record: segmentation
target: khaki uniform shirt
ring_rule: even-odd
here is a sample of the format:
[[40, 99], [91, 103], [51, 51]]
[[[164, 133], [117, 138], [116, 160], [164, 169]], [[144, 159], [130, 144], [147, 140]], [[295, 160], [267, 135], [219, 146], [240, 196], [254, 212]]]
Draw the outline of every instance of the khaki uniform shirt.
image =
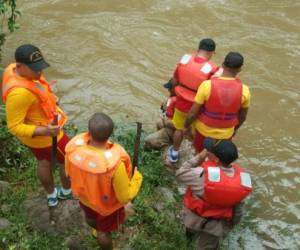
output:
[[[232, 220], [218, 219], [208, 219], [201, 217], [190, 210], [184, 206], [183, 213], [183, 221], [187, 229], [191, 231], [198, 232], [203, 231], [210, 234], [217, 236], [223, 236], [228, 233], [234, 224], [238, 223], [241, 218], [242, 214], [242, 204], [240, 204], [234, 208], [234, 215]], [[197, 197], [202, 197], [204, 192], [204, 181], [203, 168], [199, 166], [200, 158], [198, 154], [190, 160], [184, 163], [181, 168], [176, 171], [176, 175], [178, 182], [182, 184], [191, 188], [194, 196]], [[231, 175], [235, 174], [233, 168], [222, 168], [226, 174]]]

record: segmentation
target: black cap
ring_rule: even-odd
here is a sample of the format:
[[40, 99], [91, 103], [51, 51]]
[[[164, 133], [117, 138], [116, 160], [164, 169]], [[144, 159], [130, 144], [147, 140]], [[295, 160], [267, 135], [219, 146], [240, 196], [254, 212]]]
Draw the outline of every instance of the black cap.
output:
[[240, 53], [236, 52], [229, 52], [226, 56], [224, 60], [224, 66], [228, 67], [229, 68], [235, 69], [239, 68], [243, 65], [244, 59], [242, 55]]
[[44, 69], [50, 66], [44, 59], [42, 55], [40, 50], [36, 47], [30, 44], [26, 44], [18, 47], [15, 52], [15, 59], [17, 63], [22, 63], [26, 65], [31, 69], [36, 72], [42, 71]]
[[221, 162], [227, 165], [231, 164], [234, 161], [238, 158], [238, 152], [237, 148], [234, 143], [230, 140], [226, 139], [219, 140], [211, 138], [206, 138], [203, 144], [205, 149], [217, 156]]
[[169, 91], [172, 87], [172, 83], [170, 81], [168, 82], [164, 84], [163, 83], [164, 88], [168, 89]]
[[216, 45], [214, 41], [215, 40], [213, 40], [209, 38], [204, 38], [206, 39], [203, 39], [200, 41], [198, 49], [201, 50], [210, 51], [208, 52], [215, 51], [216, 47]]

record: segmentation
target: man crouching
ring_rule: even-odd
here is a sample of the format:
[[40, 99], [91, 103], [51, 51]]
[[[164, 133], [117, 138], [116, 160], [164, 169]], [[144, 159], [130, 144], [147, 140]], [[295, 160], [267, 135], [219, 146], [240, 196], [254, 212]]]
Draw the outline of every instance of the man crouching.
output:
[[[237, 148], [231, 140], [215, 140], [211, 138], [207, 138], [204, 142], [205, 149], [189, 161], [185, 162], [182, 166], [176, 173], [178, 181], [188, 187], [183, 200], [184, 204], [183, 221], [185, 225], [187, 237], [190, 239], [197, 235], [198, 237], [198, 245], [197, 249], [201, 250], [212, 249], [218, 249], [224, 236], [229, 232], [231, 228], [241, 220], [241, 202], [251, 193], [252, 188], [250, 175], [243, 170], [238, 164], [233, 163], [238, 157], [238, 153]], [[208, 160], [204, 160], [208, 157]]]

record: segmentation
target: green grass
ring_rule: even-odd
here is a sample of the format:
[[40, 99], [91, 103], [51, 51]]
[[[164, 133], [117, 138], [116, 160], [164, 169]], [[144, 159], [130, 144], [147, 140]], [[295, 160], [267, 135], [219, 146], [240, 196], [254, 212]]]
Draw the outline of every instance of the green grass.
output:
[[[191, 246], [188, 248], [182, 223], [180, 218], [180, 214], [182, 207], [182, 200], [176, 191], [176, 185], [174, 185], [174, 176], [168, 172], [162, 163], [162, 153], [157, 151], [144, 151], [141, 146], [139, 169], [142, 173], [144, 178], [142, 187], [138, 195], [133, 201], [136, 211], [136, 215], [128, 219], [125, 224], [126, 232], [130, 232], [130, 237], [117, 232], [113, 236], [115, 244], [122, 249], [148, 250], [147, 249], [175, 250], [195, 249]], [[28, 194], [36, 191], [40, 186], [36, 176], [36, 162], [30, 152], [16, 140], [8, 134], [4, 125], [0, 123], [0, 144], [5, 145], [6, 149], [0, 153], [1, 161], [0, 170], [0, 178], [8, 181], [13, 184], [11, 192], [0, 194], [0, 204], [8, 204], [11, 210], [4, 212], [0, 210], [0, 216], [8, 219], [13, 225], [6, 231], [0, 231], [0, 249], [39, 249], [67, 249], [63, 244], [65, 237], [78, 234], [79, 239], [83, 237], [80, 233], [80, 229], [76, 228], [60, 237], [50, 235], [36, 231], [32, 227], [25, 214], [22, 205]], [[113, 141], [118, 142], [132, 155], [135, 135], [135, 128], [130, 129], [122, 127], [118, 127], [113, 136]], [[167, 187], [173, 190], [175, 202], [167, 203], [162, 210], [158, 211], [154, 206], [163, 198], [155, 191], [159, 187]], [[97, 249], [97, 241], [89, 236], [83, 239], [84, 245], [89, 249]], [[72, 124], [67, 127], [69, 133], [74, 134], [78, 131]], [[247, 220], [241, 226], [249, 227]], [[221, 249], [227, 249], [226, 242]], [[10, 160], [2, 162], [3, 157]]]
[[[123, 250], [130, 246], [136, 249], [185, 249], [185, 242], [184, 231], [179, 218], [171, 219], [168, 213], [171, 212], [176, 215], [180, 214], [181, 202], [178, 198], [176, 205], [172, 204], [161, 211], [157, 211], [154, 206], [157, 201], [157, 196], [155, 189], [162, 186], [172, 186], [174, 179], [166, 170], [161, 162], [161, 153], [156, 151], [150, 151], [146, 152], [141, 148], [139, 169], [143, 173], [144, 181], [140, 192], [133, 202], [137, 213], [126, 222], [127, 231], [133, 232], [132, 238], [123, 237], [121, 233], [114, 234], [114, 240]], [[4, 212], [0, 211], [0, 216], [8, 219], [13, 225], [6, 231], [0, 231], [0, 248], [9, 249], [65, 249], [63, 237], [51, 236], [47, 234], [36, 231], [32, 228], [23, 209], [22, 205], [28, 193], [36, 192], [40, 185], [36, 176], [36, 162], [30, 152], [8, 133], [5, 127], [5, 122], [2, 122], [2, 126], [0, 126], [1, 143], [6, 146], [6, 150], [1, 153], [3, 158], [9, 159], [6, 161], [2, 161], [0, 168], [2, 169], [0, 177], [12, 184], [12, 190], [8, 193], [2, 193], [0, 196], [0, 204], [6, 204], [10, 207], [9, 211]], [[123, 145], [132, 156], [135, 133], [135, 129], [126, 129], [121, 127], [117, 128], [113, 136], [113, 140]], [[89, 237], [83, 241], [89, 249], [95, 249], [97, 245], [95, 239]], [[74, 134], [77, 132], [73, 125], [68, 125], [68, 131]], [[75, 230], [69, 234], [74, 234], [80, 230]]]

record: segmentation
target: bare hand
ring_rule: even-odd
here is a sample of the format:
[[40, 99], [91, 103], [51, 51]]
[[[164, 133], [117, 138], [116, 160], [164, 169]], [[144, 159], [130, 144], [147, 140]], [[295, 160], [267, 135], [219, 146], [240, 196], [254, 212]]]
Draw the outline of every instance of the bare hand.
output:
[[209, 152], [205, 149], [204, 149], [198, 154], [201, 159], [205, 159], [207, 157], [208, 153]]
[[46, 127], [46, 131], [47, 135], [52, 136], [53, 136], [53, 137], [58, 135], [60, 132], [60, 126], [56, 125], [49, 125]]

